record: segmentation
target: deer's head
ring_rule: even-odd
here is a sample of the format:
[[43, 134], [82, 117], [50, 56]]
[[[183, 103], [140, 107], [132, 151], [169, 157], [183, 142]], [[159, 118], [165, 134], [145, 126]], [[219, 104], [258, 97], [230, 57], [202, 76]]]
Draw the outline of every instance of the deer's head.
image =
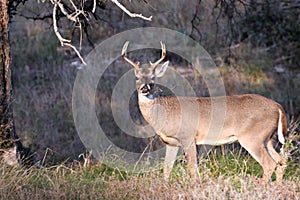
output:
[[139, 62], [135, 62], [126, 57], [126, 53], [129, 42], [127, 41], [126, 41], [123, 47], [121, 56], [122, 55], [123, 59], [129, 63], [134, 67], [135, 71], [135, 75], [137, 79], [136, 82], [137, 90], [139, 95], [142, 95], [147, 96], [151, 94], [155, 88], [155, 78], [158, 77], [162, 77], [164, 74], [168, 66], [169, 62], [169, 61], [164, 62], [161, 66], [160, 63], [162, 62], [166, 55], [166, 49], [165, 44], [161, 42], [161, 46], [162, 52], [161, 58], [154, 63], [153, 64], [150, 60], [149, 64], [146, 64], [141, 67]]

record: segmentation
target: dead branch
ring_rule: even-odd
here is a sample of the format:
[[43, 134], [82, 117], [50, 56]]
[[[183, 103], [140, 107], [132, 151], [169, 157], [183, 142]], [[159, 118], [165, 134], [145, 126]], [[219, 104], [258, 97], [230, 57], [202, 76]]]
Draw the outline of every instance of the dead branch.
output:
[[95, 13], [96, 7], [96, 0], [93, 1], [93, 6], [92, 13]]
[[[53, 9], [52, 14], [54, 31], [56, 36], [60, 42], [61, 46], [65, 46], [69, 47], [74, 50], [78, 57], [85, 66], [87, 64], [86, 63], [80, 53], [81, 46], [82, 42], [82, 18], [85, 18], [88, 22], [88, 17], [85, 10], [83, 5], [78, 6], [72, 1], [74, 0], [68, 0], [68, 1], [71, 6], [70, 10], [65, 8], [67, 6], [60, 0], [50, 0], [53, 5]], [[58, 8], [62, 15], [64, 16], [69, 20], [77, 24], [79, 28], [80, 34], [80, 38], [79, 45], [80, 43], [79, 51], [73, 44], [72, 46], [72, 41], [68, 39], [65, 39], [61, 34], [58, 27], [57, 20], [57, 14]], [[116, 0], [110, 0], [115, 4], [123, 11], [128, 15], [133, 18], [140, 18], [144, 20], [150, 21], [152, 20], [152, 16], [148, 17], [146, 17], [141, 14], [132, 13], [124, 6]], [[94, 13], [96, 9], [96, 0], [93, 0], [93, 5], [92, 12]]]
[[55, 0], [56, 1], [52, 1], [54, 5], [53, 10], [53, 25], [55, 34], [60, 42], [61, 44], [61, 46], [66, 46], [72, 48], [79, 58], [84, 65], [86, 65], [86, 63], [80, 53], [75, 46], [71, 44], [71, 40], [66, 39], [62, 37], [58, 29], [56, 15], [57, 11], [57, 7], [58, 5], [60, 9], [63, 14], [70, 20], [75, 22], [79, 22], [80, 24], [78, 17], [78, 11], [79, 11], [76, 7], [75, 12], [77, 14], [73, 15], [74, 16], [68, 14], [61, 3]]
[[117, 1], [119, 0], [110, 0], [115, 4], [123, 11], [128, 15], [133, 18], [140, 18], [144, 20], [151, 21], [152, 21], [152, 16], [148, 17], [146, 17], [141, 14], [132, 13], [127, 9], [126, 8], [126, 7], [122, 5], [122, 4]]

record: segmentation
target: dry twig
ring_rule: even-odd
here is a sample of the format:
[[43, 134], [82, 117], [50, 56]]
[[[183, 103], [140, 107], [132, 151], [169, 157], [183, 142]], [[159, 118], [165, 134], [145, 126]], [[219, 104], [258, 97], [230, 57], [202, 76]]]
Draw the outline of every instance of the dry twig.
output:
[[151, 21], [152, 21], [152, 16], [148, 17], [146, 17], [141, 14], [132, 13], [127, 9], [126, 8], [126, 7], [122, 5], [122, 4], [117, 1], [119, 0], [110, 0], [115, 4], [128, 15], [133, 18], [140, 18], [144, 20]]
[[[54, 0], [54, 1], [51, 2], [54, 4], [53, 11], [53, 23], [54, 31], [61, 44], [61, 46], [66, 46], [72, 48], [79, 58], [84, 65], [86, 65], [86, 63], [80, 53], [75, 46], [71, 44], [71, 40], [66, 39], [62, 37], [58, 29], [56, 16], [57, 10], [57, 6], [59, 7], [61, 11], [69, 20], [80, 23], [78, 16], [84, 12], [83, 10], [79, 10], [73, 3], [74, 2], [70, 1], [75, 9], [75, 12], [70, 15], [69, 14], [64, 8], [63, 4], [59, 1]], [[81, 27], [80, 30], [81, 32]]]
[[[78, 49], [73, 45], [72, 46], [71, 40], [63, 38], [63, 37], [59, 31], [59, 29], [57, 23], [57, 17], [56, 19], [57, 10], [59, 9], [64, 16], [69, 20], [76, 23], [78, 25], [80, 32], [80, 47], [79, 49], [81, 49], [82, 37], [82, 26], [81, 22], [80, 17], [84, 17], [87, 21], [89, 19], [88, 18], [85, 10], [83, 5], [80, 6], [80, 8], [77, 6], [75, 4], [72, 0], [68, 0], [72, 7], [74, 11], [70, 13], [66, 10], [64, 4], [60, 1], [62, 0], [51, 0], [51, 3], [54, 5], [52, 13], [54, 31], [56, 36], [60, 42], [62, 46], [66, 46], [72, 48], [77, 55], [78, 57], [85, 66], [86, 64]], [[144, 20], [150, 21], [152, 20], [152, 16], [148, 17], [146, 17], [141, 14], [132, 13], [124, 6], [116, 0], [110, 0], [115, 4], [128, 15], [131, 17], [136, 18], [140, 18]], [[92, 12], [94, 13], [96, 9], [96, 0], [93, 0], [93, 5]]]

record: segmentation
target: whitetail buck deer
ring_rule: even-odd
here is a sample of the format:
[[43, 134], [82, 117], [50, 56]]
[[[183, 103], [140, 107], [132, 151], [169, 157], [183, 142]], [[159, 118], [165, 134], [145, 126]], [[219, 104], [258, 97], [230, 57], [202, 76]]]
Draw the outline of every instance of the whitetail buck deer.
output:
[[[285, 161], [274, 149], [272, 143], [272, 137], [277, 129], [279, 140], [283, 145], [285, 141], [284, 137], [287, 131], [286, 115], [282, 107], [277, 103], [272, 100], [259, 95], [251, 94], [207, 98], [189, 97], [164, 96], [160, 95], [161, 90], [156, 88], [155, 83], [155, 78], [163, 76], [168, 66], [169, 62], [167, 61], [161, 65], [158, 64], [162, 62], [166, 55], [166, 51], [165, 44], [161, 43], [162, 55], [159, 60], [147, 67], [139, 67], [139, 63], [135, 63], [126, 57], [126, 53], [129, 42], [126, 42], [123, 47], [122, 54], [123, 59], [134, 67], [137, 80], [136, 85], [138, 96], [138, 103], [142, 114], [146, 121], [152, 126], [159, 137], [166, 145], [166, 151], [164, 167], [164, 178], [168, 180], [177, 154], [178, 148], [182, 147], [186, 155], [187, 163], [193, 178], [197, 175], [197, 156], [196, 145], [204, 144], [215, 145], [227, 144], [237, 141], [245, 148], [262, 167], [264, 172], [263, 179], [268, 182], [275, 169], [277, 182], [281, 182], [283, 178], [285, 165]], [[213, 141], [205, 140], [211, 126], [213, 127], [215, 122], [211, 120], [212, 106], [212, 102], [225, 102], [226, 108], [226, 113], [223, 126], [217, 138]]]

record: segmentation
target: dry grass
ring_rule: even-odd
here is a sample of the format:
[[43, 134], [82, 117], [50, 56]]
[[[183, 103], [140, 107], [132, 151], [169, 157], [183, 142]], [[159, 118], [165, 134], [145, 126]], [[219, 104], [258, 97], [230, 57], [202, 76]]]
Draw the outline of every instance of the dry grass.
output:
[[299, 121], [296, 121], [290, 125], [290, 134], [284, 147], [286, 155], [289, 159], [282, 185], [275, 182], [273, 177], [273, 181], [268, 184], [261, 181], [262, 173], [262, 168], [251, 156], [235, 146], [232, 151], [227, 149], [222, 154], [220, 148], [213, 148], [206, 156], [199, 159], [199, 173], [200, 177], [195, 180], [190, 178], [183, 162], [183, 157], [179, 157], [173, 169], [169, 183], [164, 181], [162, 171], [160, 170], [147, 173], [132, 173], [110, 168], [94, 160], [84, 156], [84, 162], [75, 161], [63, 164], [45, 167], [41, 169], [34, 167], [27, 169], [16, 167], [12, 167], [0, 162], [0, 199], [113, 199], [223, 199], [273, 199], [298, 199], [300, 192], [300, 168], [299, 157], [295, 156], [299, 153], [299, 139], [295, 128], [299, 126]]
[[[99, 199], [298, 199], [300, 190], [299, 176], [284, 181], [282, 186], [273, 183], [266, 185], [260, 183], [257, 178], [250, 175], [240, 173], [235, 175], [225, 176], [221, 175], [217, 177], [207, 169], [201, 172], [201, 178], [195, 180], [191, 180], [182, 175], [181, 177], [173, 178], [169, 184], [162, 179], [162, 174], [158, 171], [146, 174], [131, 174], [110, 169], [100, 164], [93, 164], [87, 168], [83, 168], [80, 163], [73, 165], [59, 165], [46, 168], [40, 170], [35, 168], [28, 169], [12, 168], [1, 164], [1, 169], [0, 180], [1, 184], [0, 189], [0, 199]], [[180, 171], [173, 171], [173, 176], [177, 176]]]

